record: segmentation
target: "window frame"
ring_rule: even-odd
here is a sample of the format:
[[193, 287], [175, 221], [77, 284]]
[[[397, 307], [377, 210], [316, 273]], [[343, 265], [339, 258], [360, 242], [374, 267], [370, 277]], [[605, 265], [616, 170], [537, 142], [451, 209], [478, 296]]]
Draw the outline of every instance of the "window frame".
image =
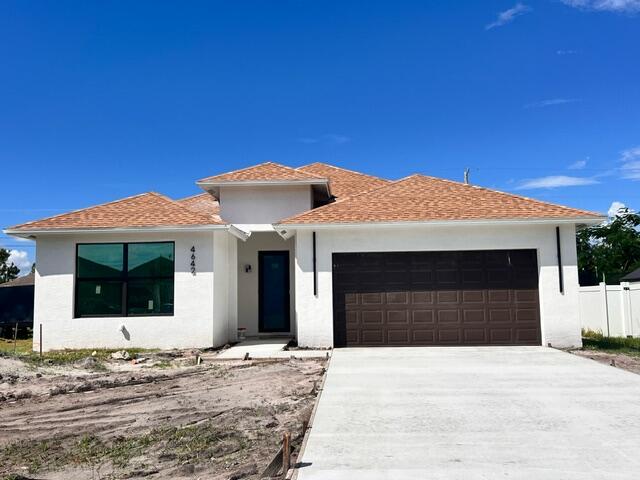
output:
[[[132, 317], [152, 317], [161, 316], [170, 317], [175, 315], [175, 264], [176, 260], [175, 249], [175, 241], [154, 241], [122, 242], [115, 241], [113, 242], [86, 242], [76, 243], [75, 252], [74, 280], [74, 318], [109, 318]], [[173, 311], [170, 313], [151, 313], [129, 314], [128, 289], [129, 280], [133, 281], [148, 280], [172, 280], [172, 295], [174, 300]], [[112, 282], [117, 281], [122, 283], [122, 310], [120, 314], [104, 314], [78, 315], [78, 296], [79, 284], [84, 281], [89, 282]], [[78, 257], [79, 247], [85, 245], [123, 245], [123, 270], [121, 276], [108, 278], [102, 277], [90, 277], [80, 278]], [[129, 277], [129, 263], [128, 246], [132, 244], [171, 244], [173, 252], [173, 270], [171, 275], [161, 276], [137, 276]]]

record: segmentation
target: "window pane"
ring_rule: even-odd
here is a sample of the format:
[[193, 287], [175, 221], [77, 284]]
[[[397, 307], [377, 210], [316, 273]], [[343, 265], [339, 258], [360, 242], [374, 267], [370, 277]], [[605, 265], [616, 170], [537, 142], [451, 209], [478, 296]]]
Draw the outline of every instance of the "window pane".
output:
[[123, 244], [87, 244], [83, 245], [78, 245], [78, 252], [77, 265], [79, 278], [120, 278], [123, 271], [124, 259], [124, 251]]
[[128, 273], [130, 277], [155, 277], [159, 276], [172, 277], [174, 273], [174, 247], [173, 243], [133, 243], [128, 245]]
[[128, 315], [134, 315], [163, 314], [173, 314], [174, 294], [174, 283], [173, 279], [152, 279], [150, 280], [130, 280], [127, 287], [128, 301]]
[[122, 288], [123, 282], [117, 281], [91, 281], [83, 280], [78, 282], [76, 301], [76, 316], [84, 316], [111, 315], [118, 316], [122, 315]]

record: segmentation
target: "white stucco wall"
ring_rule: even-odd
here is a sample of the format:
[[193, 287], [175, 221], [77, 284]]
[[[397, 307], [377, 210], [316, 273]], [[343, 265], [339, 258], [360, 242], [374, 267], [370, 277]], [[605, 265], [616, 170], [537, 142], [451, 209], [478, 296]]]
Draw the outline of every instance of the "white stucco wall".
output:
[[559, 292], [555, 229], [554, 225], [525, 225], [467, 226], [458, 225], [454, 226], [430, 226], [324, 229], [317, 230], [317, 251], [318, 295], [313, 296], [312, 230], [299, 230], [296, 234], [296, 259], [295, 272], [296, 294], [295, 311], [298, 328], [298, 343], [303, 346], [327, 347], [333, 345], [332, 276], [332, 252], [430, 251], [511, 249], [536, 249], [538, 253], [540, 311], [543, 345], [551, 344], [558, 347], [581, 346], [581, 333], [578, 302], [578, 276], [574, 225], [561, 225], [561, 237], [564, 284], [564, 293]]
[[310, 185], [275, 186], [267, 186], [253, 187], [244, 185], [242, 186], [226, 186], [220, 188], [220, 215], [227, 223], [242, 224], [270, 224], [308, 210], [312, 207], [312, 190]]
[[[226, 286], [229, 281], [227, 231], [214, 232], [188, 232], [157, 234], [150, 233], [124, 234], [48, 235], [37, 238], [37, 264], [34, 313], [34, 351], [39, 348], [39, 324], [43, 324], [43, 349], [82, 348], [124, 348], [128, 347], [165, 348], [209, 347], [226, 343], [229, 302], [229, 292]], [[141, 242], [146, 241], [175, 241], [175, 255], [174, 316], [77, 318], [73, 318], [75, 270], [75, 249], [77, 243], [122, 242]], [[196, 276], [190, 272], [191, 246], [196, 248]], [[119, 330], [124, 324], [129, 336], [128, 340]], [[214, 295], [217, 302], [214, 309]]]
[[[294, 301], [295, 295], [294, 272], [294, 239], [283, 240], [276, 232], [254, 232], [246, 242], [238, 241], [237, 264], [238, 308], [238, 327], [247, 327], [247, 335], [255, 336], [260, 333], [258, 329], [259, 301], [258, 289], [259, 283], [259, 274], [258, 251], [281, 250], [289, 251], [290, 261], [290, 303], [291, 333], [295, 332], [295, 324]], [[245, 272], [245, 265], [251, 265], [252, 269], [250, 273]], [[276, 335], [284, 335], [283, 332]]]

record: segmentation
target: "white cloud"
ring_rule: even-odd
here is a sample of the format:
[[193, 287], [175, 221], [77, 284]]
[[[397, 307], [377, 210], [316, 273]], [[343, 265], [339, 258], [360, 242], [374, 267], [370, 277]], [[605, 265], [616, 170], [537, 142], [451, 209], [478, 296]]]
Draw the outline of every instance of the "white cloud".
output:
[[640, 180], [640, 146], [637, 146], [623, 151], [622, 150], [620, 160], [622, 163], [621, 169], [623, 178], [635, 180]]
[[570, 170], [580, 170], [585, 168], [589, 160], [585, 159], [583, 160], [579, 160], [574, 162], [567, 167]]
[[525, 105], [524, 108], [542, 108], [564, 104], [579, 102], [581, 99], [567, 98], [557, 98], [553, 99], [549, 99], [531, 103]]
[[565, 4], [569, 6], [586, 10], [603, 11], [607, 11], [621, 13], [636, 13], [640, 12], [640, 0], [560, 0]]
[[568, 176], [559, 175], [557, 176], [548, 176], [524, 180], [517, 188], [518, 190], [533, 189], [547, 189], [564, 187], [593, 185], [599, 183], [598, 181], [592, 178]]
[[351, 138], [345, 135], [337, 134], [326, 134], [316, 137], [307, 137], [299, 138], [298, 141], [305, 144], [316, 144], [321, 143], [335, 145], [340, 145], [350, 142]]
[[517, 3], [514, 7], [499, 13], [497, 19], [490, 23], [485, 26], [485, 30], [489, 30], [498, 27], [502, 26], [511, 22], [517, 17], [522, 15], [532, 10], [530, 7], [521, 3]]
[[578, 51], [576, 50], [566, 50], [560, 49], [556, 51], [556, 54], [560, 56], [569, 55], [574, 55], [578, 53]]
[[613, 218], [617, 216], [621, 208], [622, 209], [627, 207], [624, 203], [617, 201], [613, 201], [611, 205], [608, 210], [608, 216], [609, 218]]
[[23, 250], [17, 250], [13, 249], [9, 251], [10, 254], [7, 263], [10, 264], [12, 263], [20, 269], [20, 274], [22, 275], [30, 272], [32, 263], [30, 260], [27, 252]]

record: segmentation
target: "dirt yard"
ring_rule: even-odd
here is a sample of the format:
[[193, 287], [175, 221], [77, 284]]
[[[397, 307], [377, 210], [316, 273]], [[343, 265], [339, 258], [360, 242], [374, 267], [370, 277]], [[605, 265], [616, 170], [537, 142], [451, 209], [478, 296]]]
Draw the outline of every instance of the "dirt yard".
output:
[[202, 365], [196, 365], [193, 357], [158, 361], [149, 366], [134, 365], [125, 361], [109, 361], [94, 365], [89, 361], [70, 366], [33, 366], [11, 358], [0, 358], [0, 478], [69, 479], [102, 479], [125, 478], [170, 479], [188, 478], [217, 479], [257, 479], [279, 449], [284, 431], [291, 432], [295, 444], [300, 442], [303, 422], [308, 419], [324, 369], [324, 361], [315, 360], [251, 361], [217, 361], [204, 355]]
[[632, 355], [625, 353], [610, 352], [590, 349], [571, 350], [571, 353], [603, 363], [635, 373], [640, 374], [640, 355]]

